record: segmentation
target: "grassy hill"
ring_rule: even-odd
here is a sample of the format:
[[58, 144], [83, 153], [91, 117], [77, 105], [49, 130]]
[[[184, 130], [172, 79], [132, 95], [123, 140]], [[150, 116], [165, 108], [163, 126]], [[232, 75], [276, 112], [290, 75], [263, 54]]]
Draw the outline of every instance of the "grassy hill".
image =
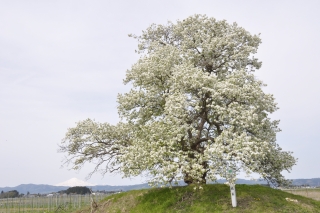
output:
[[[134, 213], [157, 212], [169, 213], [184, 212], [193, 212], [197, 213], [210, 212], [251, 212], [263, 212], [285, 212], [289, 213], [298, 212], [320, 212], [320, 202], [304, 197], [292, 194], [279, 190], [257, 185], [236, 185], [238, 207], [234, 208], [231, 205], [230, 191], [227, 185], [220, 184], [204, 185], [202, 190], [194, 190], [194, 186], [174, 187], [172, 189], [166, 188], [160, 188], [137, 190], [116, 194], [111, 196], [100, 202], [94, 212], [96, 213], [115, 212], [130, 212]], [[74, 213], [84, 213], [90, 212], [90, 207], [77, 211]], [[297, 200], [298, 202], [287, 201], [286, 198]]]

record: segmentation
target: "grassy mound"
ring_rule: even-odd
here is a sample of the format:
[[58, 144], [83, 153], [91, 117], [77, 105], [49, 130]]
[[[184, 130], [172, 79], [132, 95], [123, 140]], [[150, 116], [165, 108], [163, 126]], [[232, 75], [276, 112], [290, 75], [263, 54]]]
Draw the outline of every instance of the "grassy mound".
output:
[[[210, 212], [267, 212], [286, 212], [290, 213], [297, 212], [320, 212], [320, 202], [304, 197], [298, 195], [294, 195], [280, 190], [270, 189], [272, 188], [256, 185], [236, 185], [237, 201], [238, 205], [235, 209], [231, 205], [230, 191], [227, 185], [218, 184], [204, 185], [202, 190], [194, 190], [194, 186], [176, 187], [170, 188], [160, 188], [131, 191], [110, 196], [100, 202], [93, 212], [97, 213], [114, 212], [130, 212], [134, 213], [157, 212], [169, 213], [184, 212], [193, 212], [197, 213]], [[90, 212], [90, 208], [86, 208], [78, 211], [76, 213]], [[293, 199], [291, 201], [285, 198]], [[292, 201], [297, 200], [297, 202]]]

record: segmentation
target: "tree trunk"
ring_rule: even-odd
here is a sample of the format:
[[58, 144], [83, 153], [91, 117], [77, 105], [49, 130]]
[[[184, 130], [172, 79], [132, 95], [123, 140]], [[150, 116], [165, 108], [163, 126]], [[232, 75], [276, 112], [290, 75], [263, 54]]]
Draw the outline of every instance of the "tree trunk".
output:
[[[198, 182], [199, 181], [195, 180], [187, 174], [185, 174], [184, 177], [184, 182], [188, 185], [193, 184], [197, 184]], [[202, 178], [199, 184], [206, 184], [206, 174], [205, 172], [202, 176]]]

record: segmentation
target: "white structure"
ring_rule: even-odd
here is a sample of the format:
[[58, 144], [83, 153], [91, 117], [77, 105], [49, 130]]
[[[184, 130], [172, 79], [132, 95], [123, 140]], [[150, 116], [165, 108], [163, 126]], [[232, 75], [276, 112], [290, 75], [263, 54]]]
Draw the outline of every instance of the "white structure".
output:
[[236, 194], [235, 185], [236, 184], [230, 184], [230, 188], [231, 196], [232, 206], [235, 207], [237, 206]]
[[[232, 206], [235, 207], [237, 206], [236, 193], [235, 186], [235, 182], [234, 184], [230, 184], [230, 189], [231, 197]], [[229, 182], [230, 183], [231, 181], [229, 180], [234, 179], [235, 179], [236, 175], [236, 170], [231, 168], [230, 167], [227, 161], [227, 175], [226, 175]]]

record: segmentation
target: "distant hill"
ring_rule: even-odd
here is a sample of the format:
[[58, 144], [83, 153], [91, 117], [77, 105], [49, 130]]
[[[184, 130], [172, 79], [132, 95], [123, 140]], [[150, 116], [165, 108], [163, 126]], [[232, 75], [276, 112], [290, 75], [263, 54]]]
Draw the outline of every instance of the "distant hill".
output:
[[[320, 186], [320, 178], [313, 178], [311, 179], [291, 179], [292, 181], [292, 185], [300, 186], [303, 185], [310, 185], [308, 186], [315, 187]], [[254, 180], [238, 179], [236, 182], [236, 184], [246, 184], [250, 185], [259, 184], [267, 184], [267, 181], [263, 180]], [[219, 180], [216, 182], [221, 183], [223, 183], [227, 181], [225, 180]]]
[[100, 185], [89, 187], [94, 191], [104, 191], [102, 190], [109, 191], [127, 191], [132, 190], [143, 189], [150, 188], [150, 186], [146, 183], [142, 184], [130, 185], [115, 186], [107, 185]]
[[[4, 191], [5, 192], [9, 191], [16, 190], [21, 194], [21, 193], [25, 194], [28, 192], [32, 194], [44, 194], [61, 191], [61, 190], [65, 190], [69, 188], [68, 186], [57, 186], [41, 184], [22, 184], [15, 187], [0, 187], [0, 191]], [[101, 191], [105, 190], [106, 191], [126, 191], [133, 190], [150, 188], [148, 184], [144, 183], [145, 184], [127, 185], [114, 186], [108, 185], [103, 185], [89, 186], [93, 191], [97, 191], [97, 190]], [[294, 179], [293, 181], [293, 185], [308, 185], [313, 187], [314, 186], [320, 186], [320, 178], [313, 178], [311, 179]], [[237, 184], [246, 184], [250, 185], [259, 184], [265, 184], [268, 182], [264, 181], [256, 181], [252, 180], [238, 179], [236, 183]], [[226, 181], [224, 180], [217, 180], [218, 183], [223, 183]], [[186, 185], [182, 182], [179, 183], [180, 186], [184, 185]]]
[[320, 178], [313, 178], [311, 179], [293, 179], [293, 185], [303, 185], [316, 186], [320, 186]]
[[[16, 190], [20, 193], [27, 194], [28, 191], [31, 194], [36, 194], [40, 193], [41, 194], [45, 194], [66, 190], [70, 187], [66, 186], [58, 186], [39, 184], [40, 185], [34, 184], [23, 184], [13, 187], [0, 187], [0, 191], [4, 191], [5, 192], [9, 191]], [[97, 191], [97, 190], [101, 191], [105, 190], [106, 191], [127, 191], [131, 190], [138, 189], [150, 188], [148, 184], [146, 183], [144, 184], [131, 185], [123, 186], [118, 186], [104, 185], [90, 186], [90, 187], [93, 191]]]
[[41, 184], [22, 184], [15, 187], [0, 187], [0, 191], [5, 191], [3, 192], [9, 191], [16, 190], [21, 194], [27, 194], [28, 191], [31, 194], [36, 194], [40, 193], [41, 194], [45, 194], [53, 192], [57, 192], [59, 191], [68, 189], [69, 187], [60, 186], [56, 186]]

